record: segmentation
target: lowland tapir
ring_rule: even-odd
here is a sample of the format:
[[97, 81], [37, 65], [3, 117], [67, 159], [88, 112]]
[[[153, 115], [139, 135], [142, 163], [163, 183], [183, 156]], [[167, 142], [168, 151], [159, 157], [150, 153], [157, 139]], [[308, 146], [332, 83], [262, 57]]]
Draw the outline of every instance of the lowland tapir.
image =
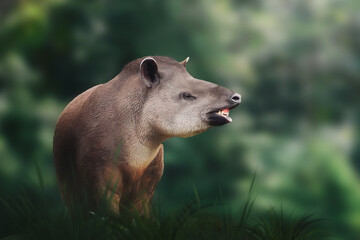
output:
[[69, 206], [74, 201], [86, 201], [90, 209], [97, 210], [104, 196], [110, 198], [110, 210], [119, 213], [119, 206], [126, 206], [134, 208], [142, 214], [146, 215], [156, 187], [163, 173], [163, 147], [162, 142], [171, 137], [188, 137], [201, 133], [211, 127], [230, 123], [229, 110], [237, 106], [241, 100], [241, 95], [219, 85], [193, 78], [186, 70], [186, 65], [189, 57], [180, 63], [169, 57], [154, 56], [141, 58], [127, 64], [117, 76], [106, 83], [95, 86], [82, 93], [69, 103], [58, 119], [54, 136], [53, 150], [57, 179], [62, 197]]

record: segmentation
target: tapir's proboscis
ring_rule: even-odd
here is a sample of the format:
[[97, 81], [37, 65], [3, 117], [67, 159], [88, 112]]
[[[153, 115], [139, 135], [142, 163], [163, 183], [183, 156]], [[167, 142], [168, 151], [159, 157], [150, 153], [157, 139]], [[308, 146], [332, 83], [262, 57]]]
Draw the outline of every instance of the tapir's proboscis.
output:
[[106, 83], [95, 86], [82, 93], [69, 103], [58, 119], [54, 136], [53, 150], [57, 179], [62, 197], [66, 204], [71, 205], [75, 200], [81, 204], [86, 201], [89, 210], [96, 210], [103, 201], [104, 196], [110, 199], [110, 208], [115, 214], [119, 213], [119, 205], [137, 209], [142, 214], [147, 215], [155, 189], [163, 173], [163, 142], [167, 139], [174, 137], [189, 137], [203, 132], [211, 127], [230, 123], [229, 110], [237, 106], [241, 100], [241, 95], [219, 85], [193, 78], [186, 70], [186, 65], [189, 57], [180, 63], [169, 57], [154, 56], [141, 58], [127, 64], [117, 76]]

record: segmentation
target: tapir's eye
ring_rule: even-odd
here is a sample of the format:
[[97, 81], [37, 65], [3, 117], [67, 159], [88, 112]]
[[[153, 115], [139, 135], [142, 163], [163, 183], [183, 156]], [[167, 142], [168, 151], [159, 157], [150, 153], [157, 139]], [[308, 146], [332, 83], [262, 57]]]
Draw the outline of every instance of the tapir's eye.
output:
[[189, 93], [185, 92], [181, 94], [181, 97], [186, 100], [195, 100], [196, 98], [196, 97]]

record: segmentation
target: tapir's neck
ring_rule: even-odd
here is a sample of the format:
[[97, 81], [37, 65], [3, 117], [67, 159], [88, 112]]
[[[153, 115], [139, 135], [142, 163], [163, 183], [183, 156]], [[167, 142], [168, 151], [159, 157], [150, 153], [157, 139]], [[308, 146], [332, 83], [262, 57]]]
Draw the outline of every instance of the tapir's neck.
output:
[[131, 167], [136, 168], [140, 170], [145, 169], [157, 155], [161, 146], [161, 144], [166, 138], [153, 133], [151, 130], [151, 126], [148, 126], [138, 121], [134, 121], [134, 126], [135, 132], [129, 140], [131, 141], [129, 152], [130, 155], [128, 159], [129, 159], [128, 163]]
[[126, 149], [126, 160], [128, 165], [132, 168], [138, 171], [141, 171], [145, 169], [152, 161], [156, 156], [161, 146], [161, 144], [150, 146], [144, 145], [139, 139], [129, 139], [129, 141], [127, 145], [130, 146]]
[[139, 79], [132, 79], [127, 83], [126, 89], [122, 88], [116, 93], [123, 96], [121, 99], [126, 99], [126, 101], [118, 103], [121, 107], [120, 115], [124, 114], [128, 117], [127, 121], [121, 121], [119, 127], [125, 130], [126, 128], [126, 132], [120, 131], [122, 132], [121, 137], [122, 144], [121, 145], [121, 151], [122, 159], [125, 160], [130, 167], [137, 171], [141, 171], [147, 167], [156, 156], [161, 146], [161, 144], [165, 139], [164, 137], [156, 135], [151, 131], [151, 127], [142, 118], [142, 107], [146, 98], [146, 94], [144, 92], [136, 83]]

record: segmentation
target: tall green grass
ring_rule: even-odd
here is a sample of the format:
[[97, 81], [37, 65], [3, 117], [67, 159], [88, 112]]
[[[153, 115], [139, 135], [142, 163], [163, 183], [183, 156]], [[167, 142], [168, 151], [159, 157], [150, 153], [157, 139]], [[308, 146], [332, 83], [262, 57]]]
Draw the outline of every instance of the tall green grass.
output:
[[[321, 226], [321, 220], [310, 214], [295, 218], [292, 214], [285, 216], [283, 209], [277, 211], [273, 208], [262, 214], [253, 214], [253, 208], [256, 198], [252, 195], [255, 179], [255, 175], [250, 187], [249, 194], [240, 211], [236, 213], [231, 210], [228, 204], [221, 203], [207, 204], [201, 203], [199, 195], [194, 186], [195, 199], [187, 202], [183, 207], [172, 213], [160, 215], [158, 209], [152, 209], [151, 217], [144, 217], [134, 210], [122, 207], [120, 216], [115, 216], [105, 207], [96, 212], [88, 212], [84, 215], [83, 206], [72, 206], [71, 215], [65, 205], [54, 206], [45, 196], [32, 200], [24, 191], [15, 198], [1, 197], [0, 202], [5, 208], [8, 219], [11, 233], [6, 236], [0, 236], [1, 240], [71, 240], [124, 239], [128, 240], [151, 239], [167, 239], [233, 239], [256, 240], [315, 240], [326, 239], [327, 234]], [[41, 175], [39, 170], [39, 178], [41, 184]]]

